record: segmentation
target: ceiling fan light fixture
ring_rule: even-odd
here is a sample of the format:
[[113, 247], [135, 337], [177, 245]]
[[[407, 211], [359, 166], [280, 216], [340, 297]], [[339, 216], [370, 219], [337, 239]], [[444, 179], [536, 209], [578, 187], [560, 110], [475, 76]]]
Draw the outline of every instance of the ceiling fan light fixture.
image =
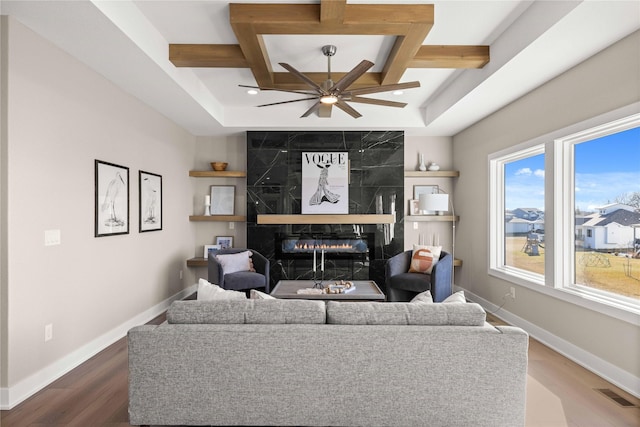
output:
[[321, 97], [320, 98], [320, 102], [324, 104], [335, 104], [338, 100], [338, 98], [334, 95], [325, 95]]

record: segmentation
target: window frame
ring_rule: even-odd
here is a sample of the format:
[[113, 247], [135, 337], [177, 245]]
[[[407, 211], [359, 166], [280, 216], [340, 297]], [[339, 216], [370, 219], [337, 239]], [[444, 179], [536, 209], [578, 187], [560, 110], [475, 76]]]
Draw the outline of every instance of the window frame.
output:
[[[591, 135], [589, 140], [599, 137], [595, 132], [604, 132], [614, 128], [620, 131], [636, 126], [640, 121], [640, 101], [495, 152], [488, 156], [489, 180], [489, 242], [488, 275], [519, 285], [554, 298], [586, 308], [632, 324], [640, 324], [640, 303], [634, 299], [573, 283], [575, 238], [574, 194], [573, 156], [567, 156], [566, 145], [560, 142], [586, 134]], [[511, 161], [533, 154], [544, 146], [545, 162], [545, 273], [543, 281], [525, 271], [502, 265], [498, 262], [504, 249], [504, 174], [500, 174], [500, 162]], [[565, 165], [571, 161], [571, 168]], [[565, 232], [556, 233], [557, 229]], [[571, 286], [563, 285], [571, 282]]]
[[[506, 164], [512, 162], [545, 153], [545, 165], [546, 159], [545, 145], [536, 140], [526, 144], [522, 144], [493, 154], [489, 158], [490, 181], [489, 188], [489, 208], [490, 212], [489, 239], [490, 248], [489, 265], [489, 274], [508, 280], [513, 280], [519, 284], [540, 286], [545, 284], [545, 276], [540, 274], [514, 267], [505, 264], [505, 223], [504, 219], [505, 207], [504, 199], [505, 193], [505, 180], [504, 168]], [[546, 268], [546, 250], [545, 252], [545, 272]]]

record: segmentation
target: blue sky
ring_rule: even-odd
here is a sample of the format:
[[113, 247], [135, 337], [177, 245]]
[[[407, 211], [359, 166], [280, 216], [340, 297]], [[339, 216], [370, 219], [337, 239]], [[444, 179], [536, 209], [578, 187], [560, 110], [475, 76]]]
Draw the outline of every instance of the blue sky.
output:
[[[640, 127], [575, 145], [576, 193], [576, 207], [582, 210], [590, 210], [613, 201], [617, 196], [632, 192], [640, 192]], [[505, 165], [506, 198], [505, 202], [507, 210], [522, 207], [544, 208], [544, 154], [532, 157]]]

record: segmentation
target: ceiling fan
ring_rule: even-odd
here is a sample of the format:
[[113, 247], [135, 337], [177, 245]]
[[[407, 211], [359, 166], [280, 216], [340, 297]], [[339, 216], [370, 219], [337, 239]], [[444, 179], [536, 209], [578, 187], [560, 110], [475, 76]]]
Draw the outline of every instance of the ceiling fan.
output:
[[309, 86], [313, 90], [306, 91], [239, 85], [241, 87], [263, 90], [270, 90], [294, 93], [312, 96], [293, 100], [257, 105], [263, 107], [310, 100], [316, 100], [312, 107], [307, 110], [301, 117], [307, 117], [317, 111], [319, 117], [330, 117], [333, 104], [356, 119], [363, 116], [346, 102], [351, 102], [403, 108], [407, 105], [406, 103], [362, 97], [360, 95], [392, 91], [420, 87], [420, 82], [418, 81], [360, 88], [347, 90], [355, 81], [375, 64], [366, 60], [362, 61], [335, 84], [331, 78], [331, 57], [335, 55], [337, 48], [332, 45], [324, 45], [321, 52], [327, 57], [328, 65], [328, 78], [320, 85], [288, 64], [284, 63], [278, 63], [284, 68]]

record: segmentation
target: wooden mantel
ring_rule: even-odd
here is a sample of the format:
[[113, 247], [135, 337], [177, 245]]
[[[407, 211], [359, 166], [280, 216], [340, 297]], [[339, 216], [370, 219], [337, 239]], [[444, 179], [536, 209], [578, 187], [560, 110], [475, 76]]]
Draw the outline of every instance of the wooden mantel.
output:
[[280, 225], [289, 224], [391, 224], [395, 223], [394, 215], [390, 214], [343, 214], [341, 215], [335, 214], [257, 214], [257, 224], [276, 224]]

